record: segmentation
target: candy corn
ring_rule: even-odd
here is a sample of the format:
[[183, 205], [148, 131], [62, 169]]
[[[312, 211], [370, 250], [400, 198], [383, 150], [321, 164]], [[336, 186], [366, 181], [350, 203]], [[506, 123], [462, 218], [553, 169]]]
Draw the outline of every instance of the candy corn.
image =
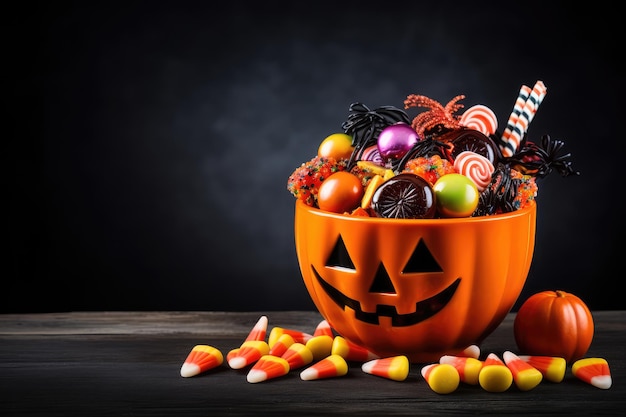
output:
[[334, 338], [333, 330], [329, 324], [326, 320], [322, 320], [317, 326], [313, 334], [314, 338], [316, 336], [326, 335], [332, 338]]
[[273, 327], [268, 338], [268, 342], [270, 349], [277, 342], [281, 335], [285, 334], [289, 334], [294, 340], [296, 342], [304, 344], [311, 338], [313, 337], [312, 335], [307, 333], [296, 330], [291, 329], [287, 329], [280, 327]]
[[408, 376], [410, 364], [407, 356], [403, 355], [398, 356], [376, 359], [371, 360], [361, 365], [361, 367], [364, 372], [369, 374], [386, 378], [397, 381], [404, 381]]
[[285, 359], [268, 354], [263, 356], [252, 366], [247, 375], [247, 381], [251, 383], [256, 383], [285, 375], [290, 371], [290, 367], [288, 363]]
[[227, 353], [226, 357], [226, 361], [229, 362], [232, 358], [236, 357], [240, 350], [240, 348], [234, 348]]
[[337, 354], [333, 354], [303, 370], [300, 374], [301, 379], [305, 381], [321, 379], [344, 376], [348, 373], [348, 365], [345, 359], [341, 356]]
[[514, 382], [518, 388], [523, 391], [528, 391], [534, 388], [542, 381], [543, 377], [542, 373], [510, 351], [505, 351], [503, 354], [503, 358], [504, 362], [511, 372], [513, 377]]
[[440, 358], [439, 364], [449, 364], [456, 368], [457, 372], [459, 373], [460, 381], [472, 385], [479, 385], [479, 374], [483, 364], [480, 360], [472, 357], [465, 357], [459, 356], [445, 355]]
[[275, 356], [279, 357], [283, 355], [291, 345], [295, 342], [292, 336], [288, 334], [282, 334], [269, 350], [269, 354]]
[[310, 349], [313, 354], [313, 359], [317, 361], [326, 357], [331, 354], [334, 338], [324, 334], [322, 335], [314, 336], [306, 342], [306, 346]]
[[433, 391], [439, 394], [448, 394], [454, 391], [458, 388], [460, 381], [460, 377], [456, 368], [449, 364], [434, 363], [422, 367], [421, 374]]
[[268, 324], [268, 320], [267, 316], [261, 316], [244, 341], [264, 341], [266, 336], [267, 328]]
[[313, 361], [313, 354], [307, 346], [297, 342], [291, 345], [287, 350], [281, 357], [287, 361], [291, 369], [297, 369], [307, 365]]
[[470, 357], [476, 359], [480, 357], [480, 347], [474, 344], [469, 346], [462, 351], [456, 356], [466, 357]]
[[482, 388], [489, 392], [504, 392], [513, 384], [513, 376], [511, 371], [499, 357], [495, 353], [490, 353], [484, 362], [479, 374], [479, 383]]
[[612, 384], [612, 380], [608, 363], [604, 358], [585, 358], [584, 359], [580, 359], [573, 363], [572, 368], [572, 373], [579, 379], [601, 389], [609, 389]]
[[223, 355], [217, 348], [206, 345], [195, 345], [188, 355], [181, 368], [180, 373], [182, 377], [191, 377], [216, 367], [223, 363]]
[[331, 349], [331, 354], [336, 354], [342, 357], [347, 361], [364, 362], [379, 358], [379, 356], [360, 346], [359, 346], [340, 336], [335, 336]]
[[269, 345], [264, 341], [250, 340], [243, 343], [239, 349], [230, 351], [227, 357], [229, 366], [233, 369], [240, 369], [257, 361], [260, 357], [269, 353]]
[[563, 380], [565, 375], [567, 364], [565, 359], [561, 357], [541, 356], [523, 355], [519, 355], [519, 358], [530, 364], [531, 366], [540, 371], [545, 379], [552, 382], [559, 383]]

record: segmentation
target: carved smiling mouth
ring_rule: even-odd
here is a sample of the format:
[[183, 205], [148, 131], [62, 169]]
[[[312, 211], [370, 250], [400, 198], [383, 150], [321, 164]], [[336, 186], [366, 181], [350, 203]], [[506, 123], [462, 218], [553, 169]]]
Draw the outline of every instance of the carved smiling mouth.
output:
[[416, 307], [414, 313], [402, 314], [398, 314], [395, 307], [396, 306], [379, 304], [376, 308], [376, 312], [364, 312], [361, 307], [359, 301], [353, 299], [348, 297], [324, 280], [312, 265], [313, 271], [320, 285], [328, 295], [338, 306], [344, 310], [348, 307], [354, 310], [356, 319], [371, 324], [379, 325], [379, 317], [383, 316], [391, 318], [392, 326], [398, 327], [409, 326], [416, 324], [436, 314], [446, 306], [453, 296], [460, 283], [460, 278], [457, 278], [452, 284], [442, 291], [434, 296], [416, 303]]

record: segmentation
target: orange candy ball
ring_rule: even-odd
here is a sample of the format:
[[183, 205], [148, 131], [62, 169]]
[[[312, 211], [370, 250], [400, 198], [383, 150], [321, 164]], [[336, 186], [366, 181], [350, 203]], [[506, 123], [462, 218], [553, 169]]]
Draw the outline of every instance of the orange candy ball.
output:
[[325, 138], [318, 147], [318, 157], [331, 157], [337, 159], [348, 159], [350, 158], [354, 148], [352, 145], [352, 137], [344, 133], [334, 133]]
[[350, 212], [358, 206], [359, 206], [364, 193], [364, 189], [360, 179], [356, 176], [346, 171], [340, 171], [333, 174], [323, 181], [319, 188], [318, 197], [318, 207], [322, 210], [338, 213]]

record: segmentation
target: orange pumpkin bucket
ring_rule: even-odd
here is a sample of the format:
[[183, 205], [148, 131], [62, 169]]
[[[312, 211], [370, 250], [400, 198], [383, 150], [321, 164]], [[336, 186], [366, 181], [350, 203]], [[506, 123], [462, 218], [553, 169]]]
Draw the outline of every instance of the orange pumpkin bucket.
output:
[[302, 277], [309, 294], [320, 313], [340, 335], [382, 357], [406, 355], [413, 364], [437, 361], [444, 354], [456, 355], [471, 344], [479, 344], [501, 323], [518, 298], [525, 283], [533, 256], [536, 226], [536, 204], [508, 213], [479, 217], [411, 220], [352, 216], [323, 211], [297, 200], [295, 207], [295, 246]]

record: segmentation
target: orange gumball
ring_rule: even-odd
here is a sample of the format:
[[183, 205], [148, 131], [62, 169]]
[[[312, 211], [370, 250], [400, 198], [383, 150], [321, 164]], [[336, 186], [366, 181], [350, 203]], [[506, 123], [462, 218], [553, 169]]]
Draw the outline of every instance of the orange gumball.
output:
[[591, 345], [594, 333], [594, 322], [590, 311], [586, 304], [577, 296], [561, 290], [555, 291], [545, 291], [534, 294], [525, 301], [518, 311], [514, 320], [514, 336], [519, 349], [525, 355], [563, 357], [569, 364], [585, 355]]
[[329, 176], [320, 186], [318, 194], [318, 207], [322, 210], [338, 213], [350, 212], [358, 206], [359, 206], [364, 193], [364, 189], [360, 179], [356, 176], [346, 171], [339, 171]]
[[352, 137], [344, 133], [334, 133], [325, 138], [320, 144], [318, 148], [318, 156], [323, 157], [331, 157], [337, 159], [349, 159], [351, 156], [354, 149], [352, 145]]

